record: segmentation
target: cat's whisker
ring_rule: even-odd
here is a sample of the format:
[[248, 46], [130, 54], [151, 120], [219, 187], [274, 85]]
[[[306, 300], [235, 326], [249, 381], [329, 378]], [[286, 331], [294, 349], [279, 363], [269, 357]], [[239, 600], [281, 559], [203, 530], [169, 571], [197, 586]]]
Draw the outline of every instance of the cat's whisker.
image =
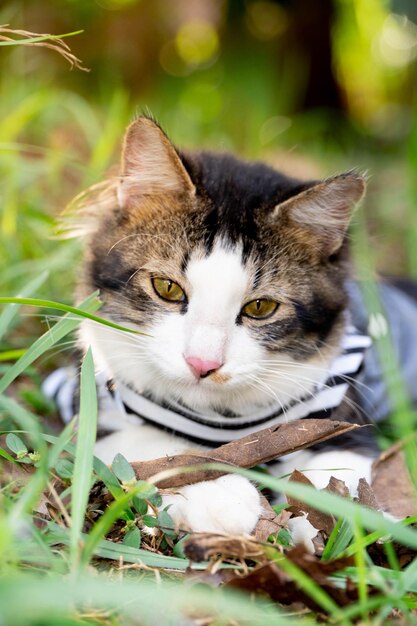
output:
[[282, 359], [270, 358], [268, 359], [260, 359], [256, 361], [259, 363], [263, 363], [276, 365], [280, 365], [292, 367], [300, 367], [309, 368], [313, 367], [316, 369], [328, 369], [309, 362], [291, 361], [286, 360]]
[[[345, 403], [360, 416], [364, 414], [368, 420], [372, 421], [371, 417], [360, 404], [356, 402], [351, 398], [345, 395], [344, 400]], [[287, 377], [285, 379], [296, 385], [302, 389], [307, 393], [309, 397], [317, 397], [313, 390], [307, 390], [303, 387], [302, 383], [293, 378]], [[332, 389], [333, 387], [324, 383], [320, 385], [320, 389]], [[282, 377], [279, 373], [273, 371], [269, 373], [278, 378]], [[307, 379], [313, 382], [314, 382], [314, 379]], [[289, 393], [284, 391], [283, 391], [283, 393]], [[300, 401], [306, 400], [305, 398]], [[293, 399], [299, 399], [294, 397]]]
[[138, 359], [141, 363], [146, 362], [152, 362], [152, 360], [148, 354], [143, 352], [137, 351], [131, 351], [122, 355], [116, 353], [110, 354], [106, 354], [106, 361], [111, 359], [112, 360], [118, 360], [124, 364], [126, 358], [131, 358]]
[[280, 406], [284, 413], [285, 413], [285, 408], [280, 400], [277, 395], [269, 385], [260, 379], [256, 376], [248, 373], [247, 377], [256, 382], [267, 391], [268, 391], [271, 396], [275, 399]]
[[304, 382], [311, 383], [314, 385], [313, 389], [314, 391], [314, 387], [318, 385], [322, 389], [331, 389], [334, 387], [324, 382], [317, 381], [317, 379], [304, 376], [298, 374], [295, 376], [291, 376], [288, 372], [284, 372], [265, 368], [261, 368], [262, 370], [262, 376], [276, 380], [285, 380], [291, 383], [296, 385], [302, 389], [307, 393], [311, 393], [311, 389], [305, 389]]
[[[257, 392], [261, 392], [263, 396], [265, 393], [265, 389], [261, 386], [260, 385], [255, 383], [255, 382], [246, 381], [247, 386], [257, 391]], [[273, 397], [272, 395], [271, 397]]]
[[143, 358], [142, 355], [134, 355], [124, 356], [122, 362], [120, 362], [120, 357], [117, 355], [110, 355], [106, 360], [111, 364], [116, 364], [112, 366], [115, 370], [117, 368], [121, 372], [126, 370], [126, 366], [130, 363], [133, 365], [142, 364], [152, 364], [152, 360], [150, 359]]
[[263, 387], [259, 384], [257, 382], [253, 382], [247, 381], [247, 385], [258, 392], [260, 392], [264, 397], [265, 393], [271, 397], [275, 399], [274, 395], [271, 394], [266, 391], [264, 387]]
[[[279, 376], [278, 379], [287, 381], [293, 384], [304, 392], [309, 394], [313, 392], [315, 390], [306, 389], [303, 383], [297, 379], [287, 376]], [[298, 399], [298, 396], [295, 396], [288, 391], [284, 389], [280, 389], [279, 392], [287, 395], [291, 397], [291, 400], [295, 400]], [[262, 380], [264, 379], [259, 379]]]
[[317, 381], [316, 379], [303, 376], [297, 375], [297, 377], [293, 377], [285, 373], [272, 370], [264, 371], [262, 375], [279, 380], [282, 379], [290, 381], [291, 383], [296, 384], [307, 392], [309, 392], [303, 385], [304, 382], [312, 383], [314, 386], [318, 386], [322, 389], [333, 389], [332, 385], [327, 384], [324, 382]]
[[[290, 386], [290, 388], [294, 387], [295, 391], [297, 391], [297, 395], [294, 394], [294, 397], [291, 399], [297, 399], [301, 394], [301, 396], [314, 391], [315, 387], [311, 386], [311, 385], [307, 387], [304, 381], [300, 381], [289, 377], [280, 377], [274, 378], [270, 377], [269, 379], [267, 378], [265, 382], [267, 382], [270, 384], [278, 382], [283, 383], [289, 383], [286, 387]], [[281, 384], [280, 388], [280, 392], [285, 393], [289, 393], [284, 386], [284, 390]]]
[[[329, 379], [332, 376], [343, 379], [346, 383], [353, 383], [354, 385], [362, 388], [363, 392], [367, 391], [371, 391], [371, 387], [365, 384], [354, 376], [351, 376], [347, 374], [339, 373], [332, 374], [329, 368], [325, 368], [313, 366], [317, 371], [324, 372]], [[307, 369], [311, 370], [311, 365], [300, 363], [290, 363], [283, 361], [277, 361], [265, 360], [266, 363], [285, 367], [289, 366], [290, 367], [302, 369]], [[283, 373], [281, 370], [276, 370], [265, 368], [267, 370], [280, 375]], [[257, 362], [261, 363], [262, 361]]]
[[278, 379], [287, 379], [293, 381], [303, 381], [326, 387], [331, 387], [323, 382], [314, 378], [303, 376], [297, 373], [294, 377], [289, 372], [269, 370], [267, 369], [262, 369], [262, 375], [265, 376], [272, 377]]
[[[139, 344], [142, 343], [146, 343], [152, 338], [148, 335], [146, 336], [128, 332], [118, 329], [106, 326], [107, 325], [101, 325], [101, 331], [105, 334], [112, 336], [117, 335], [127, 342]], [[122, 324], [122, 322], [119, 323]]]
[[[294, 375], [301, 376], [305, 374], [299, 374], [300, 371], [303, 372], [307, 371], [312, 373], [312, 369], [311, 366], [295, 365], [288, 364], [283, 362], [281, 363], [276, 363], [270, 364], [270, 366], [258, 364], [258, 370], [264, 372], [271, 372], [280, 375], [286, 374], [291, 375], [294, 371]], [[321, 376], [323, 380], [331, 375], [331, 370], [327, 368], [321, 367], [315, 367], [314, 370]], [[316, 378], [311, 378], [311, 380], [320, 381]], [[287, 369], [287, 364], [289, 366]]]
[[290, 401], [296, 401], [303, 402], [309, 399], [317, 397], [317, 390], [313, 387], [307, 388], [302, 382], [292, 378], [286, 377], [284, 380], [288, 382], [298, 390], [300, 390], [299, 392], [295, 393], [284, 389], [280, 389], [280, 393], [284, 394], [290, 398]]
[[126, 240], [132, 238], [148, 237], [148, 238], [161, 240], [170, 247], [176, 252], [177, 252], [173, 244], [166, 240], [169, 236], [167, 232], [166, 236], [159, 234], [150, 233], [146, 233], [140, 232], [142, 233], [135, 233], [128, 235], [121, 238], [112, 245], [107, 252], [107, 256], [121, 243]]
[[72, 350], [72, 346], [65, 346], [61, 349], [59, 345], [58, 345], [55, 350], [49, 350], [47, 354], [43, 355], [42, 356], [39, 361], [41, 364], [48, 360], [49, 360], [58, 356], [62, 353], [66, 352], [70, 352]]
[[[126, 342], [121, 342], [119, 338], [113, 338], [115, 339], [107, 338], [106, 339], [102, 339], [100, 340], [100, 344], [114, 344], [120, 348], [125, 348], [126, 346]], [[148, 346], [144, 343], [143, 345], [139, 343], [131, 342], [128, 341], [127, 343], [130, 349], [132, 347], [135, 349], [143, 349], [145, 352], [148, 348]]]
[[[290, 398], [290, 402], [295, 401], [299, 402], [301, 406], [308, 401], [316, 399], [318, 396], [314, 389], [306, 389], [301, 387], [305, 394], [301, 396], [295, 396], [289, 392], [284, 390], [280, 390], [280, 393], [282, 393]], [[285, 410], [282, 406], [283, 410], [285, 416]], [[286, 409], [288, 410], [290, 407], [287, 406]], [[349, 406], [352, 405], [348, 402]], [[295, 382], [297, 381], [292, 381]]]
[[137, 269], [130, 275], [125, 284], [127, 286], [128, 284], [139, 272], [143, 270], [143, 267], [141, 267]]
[[[152, 337], [148, 335], [146, 336], [127, 332], [116, 328], [110, 327], [100, 323], [93, 320], [88, 320], [89, 323], [97, 324], [101, 327], [104, 332], [115, 334], [119, 333], [123, 338], [127, 338], [133, 342], [145, 342]], [[34, 317], [40, 317], [44, 318], [43, 321], [48, 327], [48, 329], [51, 329], [50, 322], [53, 321], [60, 321], [64, 316], [55, 315], [35, 314]], [[75, 315], [67, 314], [65, 319], [69, 320], [82, 322], [84, 318]], [[113, 322], [123, 325], [123, 321], [119, 322]], [[74, 329], [75, 331], [78, 329]], [[74, 340], [75, 342], [78, 340]]]
[[328, 376], [330, 373], [330, 365], [326, 367], [321, 366], [309, 363], [295, 362], [273, 359], [266, 359], [262, 360], [258, 360], [257, 363], [261, 366], [268, 365], [272, 366], [276, 366], [286, 368], [309, 369], [310, 371], [313, 367], [315, 371], [321, 372], [325, 372]]

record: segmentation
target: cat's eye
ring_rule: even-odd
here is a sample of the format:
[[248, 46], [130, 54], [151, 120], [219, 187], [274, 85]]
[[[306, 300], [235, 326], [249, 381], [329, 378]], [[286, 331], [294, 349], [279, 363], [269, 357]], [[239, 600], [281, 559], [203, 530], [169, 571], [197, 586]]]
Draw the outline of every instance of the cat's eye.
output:
[[185, 294], [182, 288], [175, 282], [170, 279], [162, 278], [153, 278], [152, 281], [153, 286], [156, 292], [162, 299], [173, 302], [185, 302]]
[[245, 315], [251, 318], [260, 319], [265, 319], [271, 316], [275, 312], [278, 307], [278, 303], [272, 300], [264, 299], [257, 299], [250, 302], [243, 307], [242, 312]]

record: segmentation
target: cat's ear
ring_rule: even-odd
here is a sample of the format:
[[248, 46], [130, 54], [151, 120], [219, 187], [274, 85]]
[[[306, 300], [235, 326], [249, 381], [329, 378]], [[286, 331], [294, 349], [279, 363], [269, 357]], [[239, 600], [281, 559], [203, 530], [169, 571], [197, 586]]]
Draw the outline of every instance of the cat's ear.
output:
[[135, 206], [139, 197], [166, 193], [185, 194], [195, 194], [195, 188], [176, 150], [166, 135], [154, 121], [146, 117], [140, 117], [129, 126], [126, 132], [123, 145], [120, 178], [117, 192], [119, 204], [122, 208], [129, 208]]
[[312, 186], [277, 206], [274, 211], [274, 219], [281, 217], [295, 229], [308, 245], [309, 242], [325, 256], [331, 256], [339, 250], [344, 240], [351, 216], [355, 207], [363, 196], [366, 188], [365, 178], [354, 172], [348, 172], [323, 181]]

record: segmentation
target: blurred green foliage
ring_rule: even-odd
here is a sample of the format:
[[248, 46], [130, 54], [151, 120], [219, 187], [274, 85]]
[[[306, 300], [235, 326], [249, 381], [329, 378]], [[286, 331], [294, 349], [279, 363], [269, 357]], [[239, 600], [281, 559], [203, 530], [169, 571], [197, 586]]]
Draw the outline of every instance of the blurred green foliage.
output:
[[0, 47], [0, 228], [2, 293], [15, 294], [32, 275], [46, 268], [53, 270], [40, 295], [71, 301], [73, 279], [79, 259], [79, 243], [53, 240], [55, 218], [71, 198], [83, 188], [101, 179], [116, 161], [124, 128], [137, 112], [150, 109], [179, 145], [236, 151], [248, 158], [263, 158], [294, 176], [317, 177], [355, 166], [372, 173], [366, 214], [377, 266], [384, 272], [417, 274], [417, 191], [414, 172], [417, 164], [417, 127], [415, 121], [415, 89], [417, 46], [417, 9], [413, 0], [321, 0], [313, 3], [307, 0], [97, 0], [89, 3], [82, 0], [6, 0], [0, 7], [0, 23], [37, 32], [58, 34], [83, 29], [84, 33], [66, 40], [90, 72], [71, 71], [62, 58], [46, 48]]
[[[80, 242], [56, 239], [56, 218], [75, 194], [101, 179], [117, 161], [124, 129], [133, 116], [144, 109], [152, 112], [180, 146], [236, 151], [246, 158], [262, 158], [295, 177], [314, 178], [356, 167], [371, 173], [367, 203], [357, 223], [358, 272], [369, 275], [375, 267], [386, 273], [417, 275], [417, 107], [416, 95], [417, 51], [417, 2], [411, 0], [118, 0], [4, 0], [0, 6], [0, 23], [39, 33], [67, 33], [82, 29], [84, 33], [66, 40], [90, 72], [71, 71], [65, 60], [48, 48], [0, 46], [0, 295], [34, 295], [70, 304], [80, 258]], [[35, 449], [40, 451], [37, 472], [18, 497], [3, 490], [0, 540], [3, 571], [12, 573], [19, 560], [48, 568], [45, 584], [18, 578], [2, 589], [12, 623], [88, 623], [61, 615], [67, 604], [96, 605], [153, 615], [155, 605], [177, 609], [190, 589], [175, 587], [175, 594], [148, 585], [116, 590], [80, 580], [71, 597], [67, 581], [57, 581], [50, 575], [66, 569], [67, 557], [33, 522], [16, 523], [37, 498], [48, 478], [48, 457], [36, 417], [5, 395], [0, 408], [21, 428], [31, 431]], [[32, 343], [41, 333], [38, 318], [26, 317], [19, 326], [18, 309], [8, 308], [0, 316], [3, 385], [13, 380], [13, 395], [44, 416], [52, 410], [40, 391], [46, 351], [77, 324], [65, 317], [39, 342]], [[411, 565], [403, 574], [380, 568], [370, 569], [369, 580], [381, 594], [347, 609], [363, 615], [372, 610], [373, 623], [384, 623], [392, 608], [413, 609], [416, 565]], [[214, 602], [228, 614], [253, 619], [253, 623], [284, 623], [271, 607], [243, 604], [218, 596]], [[363, 525], [415, 544], [413, 532], [362, 509]], [[415, 432], [415, 417], [406, 405], [402, 389], [397, 403], [397, 436]], [[363, 543], [345, 520], [341, 529], [347, 529], [366, 596]], [[134, 537], [136, 548], [110, 542], [102, 556], [117, 558], [139, 547], [138, 536]], [[78, 502], [78, 529], [73, 530], [72, 553], [75, 565], [85, 507]], [[93, 438], [79, 438], [84, 466], [78, 467], [80, 481], [90, 460], [85, 448]], [[54, 443], [55, 461], [71, 433], [68, 429]], [[354, 520], [355, 508], [345, 499], [337, 511]], [[8, 448], [26, 456], [20, 439], [9, 440]], [[193, 602], [204, 608], [210, 602], [193, 590]], [[22, 366], [39, 356], [36, 370], [30, 366], [22, 373]], [[310, 495], [318, 506], [326, 493]], [[46, 366], [56, 366], [57, 355], [52, 353]], [[92, 614], [86, 617], [89, 623], [105, 622]], [[59, 344], [59, 350], [73, 346], [73, 340]], [[154, 553], [140, 554], [141, 562], [154, 557]], [[89, 379], [93, 390], [93, 367], [89, 363]], [[56, 616], [50, 609], [51, 597], [55, 603]], [[333, 499], [328, 513], [338, 508]], [[109, 613], [109, 624], [118, 619]], [[20, 356], [25, 360], [9, 366]]]

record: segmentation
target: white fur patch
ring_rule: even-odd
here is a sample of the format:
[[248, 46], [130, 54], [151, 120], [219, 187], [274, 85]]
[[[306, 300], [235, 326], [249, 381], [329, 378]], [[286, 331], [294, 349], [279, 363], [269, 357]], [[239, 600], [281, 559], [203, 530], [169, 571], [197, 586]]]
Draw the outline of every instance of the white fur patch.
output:
[[315, 549], [313, 539], [317, 536], [318, 532], [307, 518], [306, 513], [303, 516], [293, 517], [288, 521], [288, 526], [292, 536], [293, 543], [297, 545], [302, 544], [310, 554], [315, 554]]
[[163, 506], [171, 505], [169, 511], [178, 528], [195, 532], [207, 532], [237, 535], [248, 534], [252, 532], [262, 511], [259, 494], [255, 487], [245, 478], [237, 475], [226, 475], [214, 480], [199, 483], [181, 488], [177, 495], [168, 495], [163, 497]]

